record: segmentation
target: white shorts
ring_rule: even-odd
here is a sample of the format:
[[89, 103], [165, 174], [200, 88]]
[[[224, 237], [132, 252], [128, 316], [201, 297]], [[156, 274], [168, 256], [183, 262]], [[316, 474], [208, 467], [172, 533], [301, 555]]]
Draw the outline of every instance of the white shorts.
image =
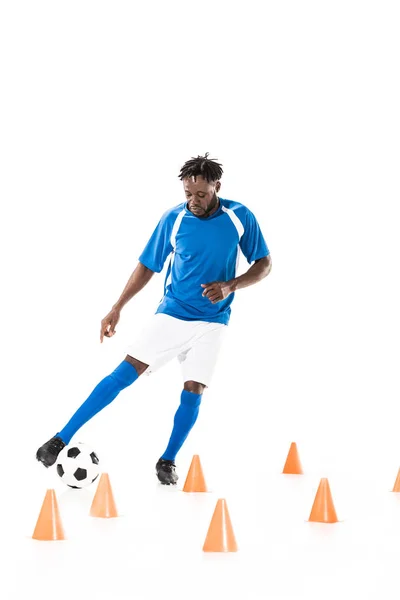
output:
[[211, 381], [219, 352], [223, 336], [227, 326], [225, 324], [200, 321], [185, 321], [163, 313], [155, 313], [140, 332], [135, 342], [126, 347], [126, 353], [144, 363], [149, 365], [144, 373], [150, 375], [171, 360], [176, 356], [181, 366], [183, 381], [192, 380], [204, 384], [207, 388]]

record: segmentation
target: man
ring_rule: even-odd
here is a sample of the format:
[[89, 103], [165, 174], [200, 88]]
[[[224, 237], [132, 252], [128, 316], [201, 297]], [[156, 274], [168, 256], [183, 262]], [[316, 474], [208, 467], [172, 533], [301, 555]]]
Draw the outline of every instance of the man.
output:
[[[143, 373], [150, 374], [176, 357], [181, 366], [184, 385], [168, 445], [156, 464], [156, 472], [160, 483], [168, 485], [177, 483], [175, 458], [196, 421], [203, 393], [210, 383], [224, 333], [229, 322], [232, 302], [236, 291], [260, 281], [269, 274], [271, 267], [270, 253], [254, 214], [242, 204], [218, 196], [221, 186], [222, 166], [206, 155], [192, 158], [181, 168], [179, 177], [183, 182], [186, 201], [165, 211], [140, 257], [137, 265], [119, 299], [101, 323], [100, 339], [114, 336], [122, 307], [147, 284], [155, 272], [161, 272], [167, 258], [170, 257], [164, 285], [164, 294], [156, 311], [134, 343], [126, 349], [127, 355], [123, 361], [111, 374], [101, 381], [63, 429], [37, 450], [36, 458], [47, 467], [53, 465], [59, 453], [70, 441], [73, 435], [91, 418], [114, 400], [121, 390], [135, 382]], [[240, 249], [251, 266], [247, 272], [237, 278], [236, 273]]]

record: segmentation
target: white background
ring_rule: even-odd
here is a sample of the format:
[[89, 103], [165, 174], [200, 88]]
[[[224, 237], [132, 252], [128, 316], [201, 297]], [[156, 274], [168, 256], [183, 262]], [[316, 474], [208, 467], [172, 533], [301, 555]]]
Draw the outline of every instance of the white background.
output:
[[[399, 167], [400, 151], [399, 18], [397, 2], [343, 1], [203, 2], [2, 2], [0, 14], [1, 91], [0, 132], [2, 375], [2, 541], [10, 550], [6, 598], [69, 594], [102, 598], [205, 597], [294, 598], [343, 595], [376, 598], [393, 591], [399, 554], [400, 506], [396, 494], [390, 494], [400, 464], [399, 391]], [[268, 279], [236, 293], [229, 330], [212, 385], [204, 394], [200, 417], [177, 460], [182, 485], [193, 454], [199, 454], [212, 492], [204, 501], [156, 485], [153, 465], [166, 446], [183, 384], [175, 361], [149, 378], [142, 378], [80, 431], [76, 438], [92, 445], [109, 473], [126, 519], [104, 531], [85, 529], [83, 516], [92, 489], [71, 496], [52, 470], [46, 471], [33, 459], [37, 448], [60, 429], [100, 380], [118, 365], [143, 320], [153, 314], [162, 294], [164, 274], [155, 275], [147, 287], [124, 308], [115, 338], [99, 343], [100, 322], [118, 298], [163, 211], [185, 200], [178, 171], [187, 159], [208, 152], [224, 166], [220, 196], [245, 203], [256, 215], [271, 252], [273, 267]], [[204, 559], [200, 548], [217, 498], [226, 497], [240, 548], [239, 554]], [[34, 543], [30, 538], [47, 487], [56, 488], [70, 533], [67, 545]], [[316, 527], [306, 523], [320, 478], [328, 476], [341, 524]], [[280, 475], [291, 441], [298, 443], [305, 476], [287, 479]], [[197, 535], [189, 527], [199, 521]], [[240, 272], [249, 268], [243, 257]], [[112, 547], [113, 562], [104, 550]]]

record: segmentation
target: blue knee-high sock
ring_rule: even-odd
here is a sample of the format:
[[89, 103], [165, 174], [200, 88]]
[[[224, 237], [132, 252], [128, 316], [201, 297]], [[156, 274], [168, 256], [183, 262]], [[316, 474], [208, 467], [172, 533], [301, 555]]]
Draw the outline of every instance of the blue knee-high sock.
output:
[[62, 439], [67, 445], [75, 433], [88, 421], [106, 406], [114, 400], [120, 391], [132, 384], [138, 377], [138, 373], [133, 365], [127, 361], [123, 361], [113, 372], [102, 380], [95, 388], [87, 399], [76, 412], [64, 428], [56, 435]]
[[161, 458], [174, 461], [176, 456], [186, 439], [190, 431], [196, 422], [199, 412], [202, 395], [183, 390], [181, 396], [181, 402], [175, 415], [173, 429], [167, 448]]

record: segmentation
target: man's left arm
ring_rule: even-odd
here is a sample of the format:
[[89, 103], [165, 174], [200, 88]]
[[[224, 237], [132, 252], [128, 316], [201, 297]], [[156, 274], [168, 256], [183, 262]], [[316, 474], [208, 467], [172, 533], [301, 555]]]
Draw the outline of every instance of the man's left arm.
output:
[[268, 256], [262, 258], [255, 261], [253, 265], [249, 268], [247, 272], [227, 282], [226, 282], [230, 288], [230, 292], [234, 292], [239, 289], [245, 288], [258, 282], [265, 278], [270, 272], [272, 267], [271, 258], [269, 254]]
[[226, 298], [232, 293], [239, 289], [245, 288], [258, 282], [265, 278], [270, 273], [272, 266], [271, 257], [269, 254], [268, 256], [258, 259], [251, 266], [248, 271], [241, 275], [228, 281], [218, 281], [207, 284], [201, 284], [204, 288], [202, 295], [207, 297], [213, 304]]
[[242, 252], [251, 266], [246, 273], [227, 281], [218, 281], [200, 285], [204, 288], [202, 295], [207, 297], [213, 304], [226, 298], [237, 290], [247, 287], [256, 283], [265, 278], [269, 273], [271, 269], [271, 262], [270, 253], [256, 218], [254, 214], [246, 207], [242, 207], [244, 211], [239, 219], [243, 226], [243, 233], [240, 238], [239, 245]]

